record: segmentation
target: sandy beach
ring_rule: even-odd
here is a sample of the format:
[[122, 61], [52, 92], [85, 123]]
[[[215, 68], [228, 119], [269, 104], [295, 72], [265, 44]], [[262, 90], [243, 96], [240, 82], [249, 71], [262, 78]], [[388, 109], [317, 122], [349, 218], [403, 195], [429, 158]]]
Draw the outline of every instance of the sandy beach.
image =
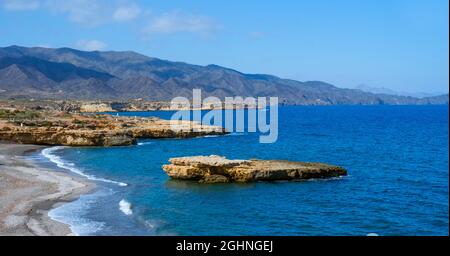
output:
[[73, 235], [68, 225], [55, 221], [48, 217], [48, 211], [62, 204], [76, 199], [82, 194], [86, 193], [92, 189], [94, 185], [74, 176], [38, 166], [30, 160], [27, 160], [22, 156], [33, 151], [42, 149], [42, 146], [28, 145], [8, 144], [0, 143], [0, 236], [47, 236], [54, 235], [58, 236]]

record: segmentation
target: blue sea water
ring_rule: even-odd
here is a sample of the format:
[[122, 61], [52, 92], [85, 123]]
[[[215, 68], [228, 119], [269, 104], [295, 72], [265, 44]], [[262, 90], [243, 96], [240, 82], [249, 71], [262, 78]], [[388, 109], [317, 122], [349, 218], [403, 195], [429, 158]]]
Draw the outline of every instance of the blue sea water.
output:
[[[213, 137], [184, 139], [155, 139], [141, 140], [138, 146], [102, 148], [50, 148], [43, 154], [63, 169], [75, 171], [93, 180], [98, 186], [94, 192], [50, 212], [52, 218], [66, 222], [72, 226], [73, 231], [81, 235], [365, 235], [372, 233], [383, 235], [449, 235], [449, 137], [448, 106], [288, 106], [279, 108], [279, 137], [277, 142], [272, 144], [259, 144], [259, 134], [247, 133]], [[222, 155], [232, 159], [247, 159], [251, 158], [322, 162], [343, 166], [349, 171], [349, 176], [337, 179], [294, 182], [262, 182], [247, 184], [199, 184], [195, 182], [170, 180], [160, 167], [172, 157], [210, 154]], [[120, 115], [170, 117], [172, 112], [135, 112]]]

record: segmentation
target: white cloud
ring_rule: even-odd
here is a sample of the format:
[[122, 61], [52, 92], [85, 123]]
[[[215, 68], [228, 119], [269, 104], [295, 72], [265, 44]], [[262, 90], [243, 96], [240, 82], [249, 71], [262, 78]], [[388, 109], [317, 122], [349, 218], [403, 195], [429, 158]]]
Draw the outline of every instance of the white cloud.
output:
[[59, 0], [46, 0], [45, 6], [54, 13], [67, 15], [72, 22], [92, 27], [115, 21], [123, 22], [132, 20], [140, 15], [141, 11], [140, 7], [132, 2], [97, 0], [67, 0], [63, 1]]
[[11, 11], [29, 10], [33, 10], [37, 9], [40, 5], [40, 2], [37, 0], [0, 0], [0, 4], [2, 5], [4, 9]]
[[168, 12], [154, 18], [150, 23], [145, 30], [146, 33], [159, 33], [168, 34], [182, 32], [196, 33], [205, 35], [218, 29], [217, 24], [213, 20], [208, 17], [189, 14], [182, 12], [177, 10], [177, 11]]
[[97, 40], [80, 40], [76, 42], [76, 48], [81, 49], [79, 50], [94, 51], [99, 51], [103, 50], [108, 46], [105, 43]]
[[78, 23], [84, 25], [91, 26], [95, 26], [104, 23], [108, 20], [108, 10], [107, 5], [104, 5], [105, 2], [100, 1], [96, 0], [69, 0], [65, 1], [55, 0], [46, 0], [46, 7], [51, 11], [57, 14], [63, 14], [67, 15], [72, 22]]
[[53, 14], [66, 17], [73, 22], [88, 27], [95, 27], [100, 25], [118, 22], [130, 22], [138, 18], [142, 21], [146, 17], [150, 17], [150, 22], [143, 29], [145, 35], [158, 34], [189, 33], [199, 34], [203, 36], [208, 35], [220, 28], [214, 20], [206, 16], [190, 14], [179, 10], [175, 10], [157, 15], [150, 15], [150, 10], [141, 8], [134, 0], [0, 0], [0, 5], [6, 10], [34, 10], [39, 8], [44, 11], [47, 11]]
[[117, 21], [127, 21], [132, 20], [136, 18], [140, 15], [142, 11], [141, 11], [140, 7], [135, 4], [132, 4], [128, 6], [120, 6], [114, 11], [113, 15], [113, 19]]

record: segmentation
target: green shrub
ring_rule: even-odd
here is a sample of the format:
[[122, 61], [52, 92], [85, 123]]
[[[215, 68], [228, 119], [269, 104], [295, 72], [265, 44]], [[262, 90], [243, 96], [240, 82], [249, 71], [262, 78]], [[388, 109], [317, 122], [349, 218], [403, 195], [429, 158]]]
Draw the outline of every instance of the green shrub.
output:
[[3, 109], [0, 109], [0, 118], [3, 119], [7, 119], [26, 120], [33, 120], [38, 118], [42, 116], [41, 115], [39, 112], [26, 110], [27, 111], [16, 110], [12, 111]]

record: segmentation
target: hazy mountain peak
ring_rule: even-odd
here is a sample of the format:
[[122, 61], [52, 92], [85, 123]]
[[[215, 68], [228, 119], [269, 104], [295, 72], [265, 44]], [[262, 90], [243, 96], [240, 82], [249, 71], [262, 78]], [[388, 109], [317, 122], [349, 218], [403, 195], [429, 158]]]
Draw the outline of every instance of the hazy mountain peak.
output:
[[421, 92], [406, 92], [396, 91], [388, 88], [382, 87], [371, 87], [367, 85], [363, 84], [361, 84], [354, 88], [365, 92], [369, 92], [379, 94], [384, 94], [401, 96], [414, 97], [420, 98], [431, 97], [442, 95], [446, 94], [445, 93], [441, 92], [427, 92], [429, 93]]

